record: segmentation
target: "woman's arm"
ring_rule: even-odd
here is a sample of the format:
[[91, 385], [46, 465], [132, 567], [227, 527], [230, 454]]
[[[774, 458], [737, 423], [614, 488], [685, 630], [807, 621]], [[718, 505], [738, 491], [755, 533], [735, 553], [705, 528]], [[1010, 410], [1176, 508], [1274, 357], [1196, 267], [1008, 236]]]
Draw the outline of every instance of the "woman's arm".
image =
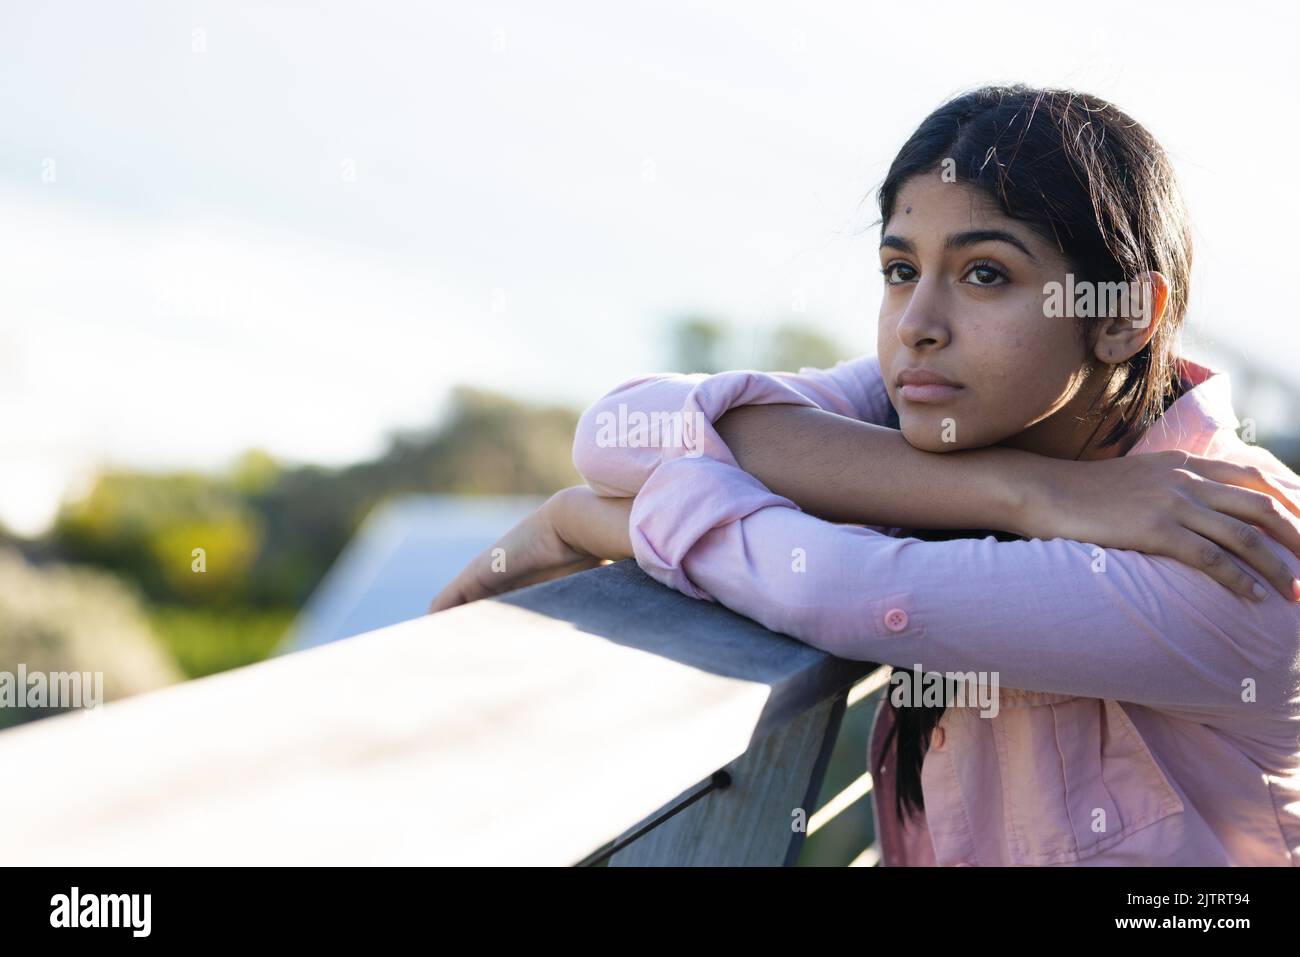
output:
[[1031, 538], [1070, 538], [1176, 558], [1243, 594], [1250, 594], [1255, 583], [1239, 563], [1219, 560], [1220, 552], [1233, 554], [1286, 597], [1293, 597], [1293, 577], [1252, 524], [1300, 556], [1300, 492], [1256, 468], [1174, 450], [1078, 463], [1000, 447], [937, 453], [915, 449], [897, 432], [812, 409], [789, 406], [749, 406], [732, 409], [716, 425], [738, 466], [803, 510], [828, 520], [910, 528], [996, 528]]
[[[1045, 511], [1022, 516], [1013, 509], [1008, 513], [1011, 527], [1060, 526], [1070, 538], [1070, 524], [1084, 530], [1077, 537], [1117, 547], [1177, 558], [1254, 601], [1265, 596], [1252, 593], [1253, 579], [1213, 543], [1218, 540], [1264, 574], [1274, 588], [1289, 597], [1300, 598], [1288, 566], [1261, 534], [1226, 514], [1245, 501], [1265, 501], [1267, 508], [1253, 519], [1300, 554], [1300, 532], [1284, 521], [1295, 521], [1270, 497], [1198, 477], [1188, 468], [1197, 468], [1223, 479], [1241, 481], [1241, 466], [1174, 453], [1160, 453], [1092, 463], [1082, 472], [1076, 464], [1041, 458], [1043, 465], [1071, 466], [1072, 496], [1055, 502], [1046, 498]], [[633, 557], [629, 526], [632, 499], [600, 496], [585, 485], [562, 490], [472, 561], [435, 599], [431, 612], [591, 567], [603, 560]], [[732, 521], [745, 516], [750, 504], [743, 498], [716, 503], [715, 519]], [[1206, 552], [1207, 546], [1222, 555], [1217, 563]], [[1292, 486], [1291, 493], [1300, 496], [1300, 486]], [[1084, 533], [1095, 528], [1097, 537]]]
[[803, 369], [798, 373], [727, 372], [711, 376], [656, 375], [635, 379], [612, 391], [584, 412], [576, 430], [573, 455], [575, 465], [594, 492], [609, 497], [633, 497], [658, 465], [674, 456], [704, 454], [735, 463], [728, 446], [734, 443], [744, 456], [744, 468], [812, 513], [832, 520], [872, 525], [881, 530], [905, 527], [996, 528], [1019, 531], [1015, 522], [1032, 490], [1027, 472], [1034, 455], [1014, 450], [994, 449], [940, 455], [913, 449], [896, 429], [884, 427], [891, 409], [876, 357], [864, 357], [824, 370]]
[[[644, 414], [681, 396], [685, 424], [676, 444], [653, 446], [597, 441], [601, 414], [615, 422], [615, 437], [631, 418], [604, 399], [585, 414], [575, 442], [575, 459], [592, 487], [564, 491], [539, 514], [508, 532], [496, 548], [476, 558], [437, 599], [433, 610], [503, 591], [585, 567], [584, 559], [628, 557], [618, 522], [625, 519], [626, 506], [604, 507], [598, 499], [617, 500], [619, 489], [640, 490], [649, 475], [666, 462], [703, 456], [740, 468], [730, 444], [749, 469], [788, 501], [829, 519], [894, 527], [1000, 528], [1030, 537], [1064, 537], [1173, 557], [1246, 596], [1257, 583], [1228, 553], [1255, 569], [1281, 593], [1291, 595], [1292, 574], [1253, 525], [1300, 554], [1300, 491], [1289, 496], [1257, 470], [1176, 452], [1080, 463], [1060, 461], [1016, 450], [995, 448], [936, 454], [911, 448], [897, 431], [823, 409], [828, 405], [883, 421], [888, 403], [874, 358], [796, 374], [726, 373], [711, 377], [651, 376], [610, 395]], [[508, 573], [490, 553], [511, 554]]]
[[[1141, 455], [1098, 463], [1065, 462], [1014, 449], [992, 448], [935, 453], [914, 449], [896, 429], [884, 427], [889, 403], [877, 361], [873, 357], [797, 374], [732, 372], [709, 376], [650, 376], [615, 391], [584, 413], [575, 437], [574, 460], [590, 487], [603, 496], [631, 497], [662, 462], [678, 457], [705, 455], [745, 469], [774, 491], [821, 518], [887, 529], [936, 528], [1002, 529], [1028, 537], [1066, 537], [1168, 555], [1205, 570], [1223, 584], [1248, 591], [1254, 583], [1236, 562], [1208, 567], [1203, 555], [1215, 556], [1214, 545], [1229, 550], [1288, 595], [1291, 577], [1250, 527], [1255, 524], [1300, 554], [1300, 504], [1250, 469], [1196, 457], [1173, 463], [1185, 476], [1133, 464]], [[676, 404], [676, 419], [653, 418]], [[1112, 503], [1118, 491], [1126, 508], [1118, 511]]]
[[[829, 523], [806, 514], [738, 468], [707, 457], [673, 459], [656, 470], [636, 498], [630, 517], [632, 544], [638, 563], [649, 575], [693, 597], [709, 599], [837, 656], [929, 670], [998, 672], [1000, 682], [1010, 687], [1130, 701], [1212, 715], [1248, 712], [1259, 702], [1285, 700], [1300, 674], [1300, 605], [1270, 593], [1263, 601], [1247, 601], [1216, 586], [1204, 573], [1169, 558], [1063, 539], [999, 542], [992, 538], [934, 542], [893, 538], [863, 528]], [[1295, 574], [1300, 561], [1273, 542], [1270, 550]], [[1256, 687], [1255, 698], [1243, 693], [1249, 683]]]
[[789, 405], [736, 406], [719, 418], [715, 428], [737, 464], [774, 492], [795, 502], [802, 510], [831, 521], [899, 528], [991, 528], [1025, 534], [1024, 523], [1036, 498], [1045, 498], [1049, 473], [1041, 467], [1044, 457], [1025, 451], [995, 447], [939, 453], [920, 450], [910, 445], [898, 430], [851, 419], [816, 409]]
[[629, 532], [630, 499], [602, 497], [583, 485], [559, 491], [503, 535], [498, 541], [471, 560], [432, 600], [429, 614], [598, 566], [604, 560], [619, 560], [633, 557]]
[[[821, 517], [887, 528], [996, 528], [1031, 537], [1065, 537], [1170, 556], [1205, 571], [1221, 583], [1249, 596], [1256, 582], [1228, 553], [1238, 557], [1285, 595], [1292, 594], [1292, 575], [1270, 550], [1257, 526], [1300, 555], [1300, 494], [1286, 492], [1254, 469], [1175, 451], [1074, 463], [1013, 449], [991, 448], [935, 453], [914, 449], [898, 431], [822, 410], [789, 385], [762, 373], [734, 372], [703, 378], [688, 393], [681, 412], [686, 424], [676, 442], [651, 449], [653, 458], [637, 466], [653, 471], [677, 459], [706, 457], [740, 469], [733, 443], [756, 478], [789, 501]], [[728, 428], [729, 413], [746, 434]], [[714, 423], [730, 434], [728, 442]]]
[[584, 411], [574, 434], [573, 464], [590, 487], [599, 494], [614, 497], [633, 497], [663, 457], [665, 449], [681, 444], [685, 430], [694, 428], [700, 416], [718, 416], [733, 406], [718, 407], [711, 397], [722, 394], [735, 404], [790, 403], [831, 412], [862, 421], [884, 424], [890, 409], [877, 358], [870, 356], [840, 362], [828, 370], [805, 368], [796, 373], [742, 371], [708, 375], [661, 374], [638, 377], [616, 387]]

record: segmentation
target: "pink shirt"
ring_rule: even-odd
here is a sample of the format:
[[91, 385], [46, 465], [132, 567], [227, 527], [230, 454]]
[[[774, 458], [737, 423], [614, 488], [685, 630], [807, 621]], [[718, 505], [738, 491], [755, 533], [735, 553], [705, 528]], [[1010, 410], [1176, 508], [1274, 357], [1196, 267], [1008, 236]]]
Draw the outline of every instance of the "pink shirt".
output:
[[[1300, 608], [1275, 592], [1258, 604], [1236, 596], [1204, 573], [1169, 558], [1063, 539], [923, 541], [883, 527], [834, 524], [814, 518], [740, 469], [712, 424], [728, 409], [743, 404], [780, 403], [813, 406], [884, 426], [891, 411], [877, 359], [865, 356], [822, 371], [645, 376], [621, 385], [583, 413], [575, 438], [574, 463], [595, 491], [635, 498], [629, 526], [636, 559], [647, 574], [689, 596], [712, 601], [836, 656], [933, 671], [998, 673], [999, 711], [988, 718], [975, 706], [947, 708], [921, 767], [926, 812], [903, 828], [893, 811], [893, 760], [873, 786], [883, 865], [1295, 865], [1300, 863]], [[1257, 465], [1300, 494], [1300, 479], [1263, 449], [1240, 441], [1226, 375], [1182, 359], [1181, 370], [1192, 385], [1127, 454], [1172, 449]], [[893, 714], [881, 702], [871, 734], [872, 768]], [[670, 428], [646, 430], [637, 414], [681, 412]], [[1300, 560], [1270, 537], [1269, 545], [1299, 575]]]

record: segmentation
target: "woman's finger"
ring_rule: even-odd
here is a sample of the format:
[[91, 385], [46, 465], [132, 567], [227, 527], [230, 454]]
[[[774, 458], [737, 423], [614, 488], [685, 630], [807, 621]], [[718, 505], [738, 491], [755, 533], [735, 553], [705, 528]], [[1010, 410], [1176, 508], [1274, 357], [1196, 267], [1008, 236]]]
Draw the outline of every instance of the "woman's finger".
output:
[[465, 601], [456, 589], [449, 587], [439, 592], [430, 603], [427, 614], [432, 614], [461, 604]]
[[594, 568], [604, 563], [600, 558], [582, 557], [561, 565], [541, 568], [524, 575], [513, 575], [508, 578], [501, 575], [485, 577], [474, 573], [476, 568], [482, 566], [488, 559], [486, 554], [476, 559], [459, 574], [456, 579], [435, 597], [429, 608], [430, 614], [463, 604]]
[[484, 556], [478, 556], [457, 575], [432, 601], [428, 613], [430, 614], [489, 596], [492, 592], [484, 586], [475, 571]]
[[1273, 498], [1292, 515], [1300, 519], [1300, 492], [1283, 486], [1276, 477], [1254, 466], [1244, 465], [1224, 460], [1192, 456], [1180, 467], [1213, 481], [1263, 493]]
[[[1201, 570], [1234, 593], [1253, 601], [1263, 600], [1268, 592], [1248, 573], [1241, 567], [1226, 549], [1194, 532], [1184, 528], [1177, 536], [1169, 555], [1191, 567]], [[1256, 591], [1257, 584], [1264, 595]]]
[[[1211, 508], [1198, 505], [1181, 518], [1185, 527], [1197, 541], [1184, 546], [1193, 550], [1194, 566], [1200, 568], [1243, 596], [1257, 599], [1264, 597], [1255, 590], [1261, 579], [1268, 582], [1287, 600], [1295, 600], [1292, 584], [1293, 578], [1288, 568], [1267, 545], [1264, 533], [1250, 524]], [[1245, 567], [1233, 559], [1239, 559]]]
[[1220, 483], [1216, 481], [1206, 481], [1198, 484], [1192, 495], [1214, 511], [1226, 514], [1258, 527], [1300, 558], [1300, 518], [1295, 517], [1274, 498], [1265, 493]]
[[565, 564], [541, 569], [527, 576], [511, 582], [509, 589], [501, 590], [511, 590], [549, 581], [594, 568], [602, 564], [602, 560], [589, 556], [576, 559]]

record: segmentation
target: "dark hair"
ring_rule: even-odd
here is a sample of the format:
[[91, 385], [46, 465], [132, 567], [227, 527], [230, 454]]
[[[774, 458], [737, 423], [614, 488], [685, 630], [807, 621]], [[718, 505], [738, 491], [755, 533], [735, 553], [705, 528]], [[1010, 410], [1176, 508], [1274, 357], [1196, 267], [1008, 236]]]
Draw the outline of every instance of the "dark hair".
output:
[[[956, 182], [977, 188], [993, 199], [1007, 216], [1021, 221], [1060, 250], [1078, 280], [1095, 283], [1135, 281], [1144, 270], [1160, 271], [1168, 280], [1169, 296], [1163, 316], [1146, 347], [1126, 361], [1109, 367], [1111, 376], [1122, 376], [1119, 385], [1094, 411], [1099, 420], [1118, 412], [1116, 425], [1101, 439], [1103, 448], [1140, 434], [1159, 418], [1180, 389], [1175, 341], [1187, 310], [1192, 251], [1190, 224], [1170, 161], [1154, 137], [1135, 120], [1104, 100], [1079, 92], [1014, 85], [983, 87], [950, 99], [929, 115], [901, 148], [877, 193], [883, 232], [893, 214], [900, 189], [911, 177], [951, 171]], [[909, 809], [924, 809], [919, 774], [931, 733], [944, 713], [944, 707], [898, 707], [892, 732], [897, 758], [897, 813], [901, 821]], [[1017, 536], [990, 530], [931, 530], [912, 533], [927, 540], [994, 535], [1003, 541]], [[1090, 350], [1104, 319], [1078, 319], [1080, 336]], [[881, 759], [891, 751], [887, 741]]]

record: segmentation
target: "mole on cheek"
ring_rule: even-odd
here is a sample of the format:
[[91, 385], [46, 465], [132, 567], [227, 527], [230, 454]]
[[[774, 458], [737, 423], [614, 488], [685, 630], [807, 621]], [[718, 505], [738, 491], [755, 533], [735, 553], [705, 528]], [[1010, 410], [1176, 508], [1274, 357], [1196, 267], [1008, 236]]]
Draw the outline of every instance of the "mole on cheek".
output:
[[910, 214], [912, 210], [912, 208], [910, 205], [905, 208], [905, 212], [906, 214]]

